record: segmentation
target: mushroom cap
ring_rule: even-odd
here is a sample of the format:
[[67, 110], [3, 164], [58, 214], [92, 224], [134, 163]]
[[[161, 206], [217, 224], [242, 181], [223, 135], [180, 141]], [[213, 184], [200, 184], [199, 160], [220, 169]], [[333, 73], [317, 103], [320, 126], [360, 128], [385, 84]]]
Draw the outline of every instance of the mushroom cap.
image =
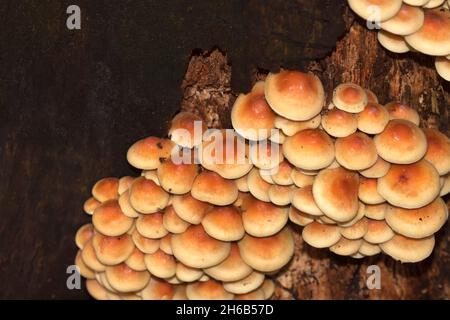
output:
[[378, 192], [392, 205], [409, 209], [418, 208], [426, 205], [433, 201], [439, 194], [440, 186], [439, 176], [434, 166], [425, 160], [407, 165], [392, 165], [387, 174], [383, 177], [378, 179]]
[[450, 62], [449, 58], [443, 57], [437, 57], [435, 61], [435, 67], [437, 72], [441, 77], [447, 81], [450, 81]]
[[442, 196], [442, 197], [446, 195], [450, 192], [450, 174], [448, 174], [444, 177], [443, 178], [442, 176], [443, 180], [442, 186], [440, 192], [440, 196]]
[[232, 282], [224, 282], [223, 285], [224, 289], [229, 292], [235, 294], [245, 294], [250, 292], [256, 289], [262, 285], [266, 276], [262, 272], [253, 271], [252, 273], [243, 279]]
[[123, 214], [128, 217], [131, 218], [136, 218], [140, 215], [139, 214], [132, 206], [130, 202], [130, 190], [126, 190], [125, 192], [121, 194], [119, 198], [118, 203]]
[[363, 240], [361, 239], [351, 240], [344, 237], [341, 237], [339, 241], [335, 244], [330, 247], [330, 251], [336, 254], [344, 256], [349, 256], [357, 253], [361, 246], [363, 242]]
[[344, 111], [337, 108], [333, 108], [326, 113], [322, 118], [321, 124], [324, 130], [330, 135], [334, 137], [345, 137], [357, 131], [358, 123], [357, 118], [355, 114]]
[[190, 112], [180, 112], [173, 118], [171, 122], [171, 126], [168, 132], [168, 135], [173, 142], [182, 147], [187, 148], [192, 148], [201, 144], [203, 135], [207, 128], [206, 125], [199, 116]]
[[253, 198], [254, 199], [249, 200], [245, 208], [242, 213], [242, 220], [245, 231], [250, 235], [256, 237], [266, 237], [271, 236], [279, 232], [286, 224], [288, 220], [288, 208], [277, 206], [271, 203], [258, 200]]
[[321, 123], [322, 116], [319, 114], [314, 117], [308, 120], [302, 121], [298, 121], [290, 120], [281, 116], [276, 116], [275, 121], [275, 127], [282, 130], [282, 133], [287, 136], [291, 136], [302, 130], [307, 129], [314, 129], [319, 127]]
[[276, 205], [281, 206], [285, 206], [290, 204], [291, 200], [292, 194], [296, 188], [292, 186], [272, 185], [269, 189], [269, 193], [268, 193], [270, 201], [271, 202]]
[[151, 180], [152, 181], [159, 186], [160, 186], [160, 183], [157, 172], [157, 169], [153, 170], [143, 170], [141, 174], [141, 176], [145, 177], [147, 180]]
[[323, 215], [319, 217], [315, 220], [323, 224], [332, 225], [336, 225], [337, 223], [338, 222], [330, 218], [325, 215]]
[[294, 207], [290, 205], [289, 212], [289, 217], [290, 221], [300, 226], [305, 226], [311, 223], [315, 220], [316, 217], [307, 214], [300, 211]]
[[136, 247], [135, 246], [130, 256], [125, 260], [125, 264], [130, 268], [136, 271], [142, 271], [147, 270], [144, 260], [144, 258], [145, 254]]
[[355, 259], [360, 259], [365, 258], [365, 255], [364, 255], [359, 252], [353, 255], [350, 256]]
[[188, 164], [182, 163], [174, 163], [171, 159], [167, 159], [158, 167], [157, 172], [158, 178], [160, 182], [161, 187], [166, 191], [172, 194], [184, 194], [190, 191], [192, 187], [194, 180], [198, 173], [198, 169], [197, 165], [192, 163]]
[[133, 208], [137, 211], [145, 214], [154, 213], [164, 209], [168, 205], [169, 199], [169, 194], [154, 182], [143, 177], [139, 177], [134, 180], [130, 189], [130, 196], [129, 200]]
[[246, 204], [250, 198], [254, 198], [253, 197], [249, 192], [239, 192], [238, 198], [233, 204], [233, 205], [241, 210], [243, 210], [246, 206]]
[[274, 183], [278, 185], [287, 186], [292, 185], [293, 181], [291, 177], [291, 173], [293, 169], [293, 166], [287, 161], [285, 160], [281, 162], [277, 166], [272, 169], [271, 170], [271, 177]]
[[247, 176], [249, 175], [244, 175], [244, 176], [237, 179], [235, 181], [237, 187], [240, 192], [249, 192], [249, 190], [247, 180]]
[[382, 177], [387, 174], [388, 171], [390, 167], [390, 163], [386, 161], [382, 158], [377, 156], [377, 160], [374, 165], [364, 170], [360, 171], [361, 175], [367, 178], [378, 178]]
[[[107, 296], [109, 300], [115, 299], [113, 300], [118, 300], [120, 299], [118, 295], [119, 293], [118, 291], [111, 286], [106, 276], [106, 272], [102, 272], [100, 273], [96, 273], [95, 276], [96, 280], [107, 290]], [[113, 293], [116, 295], [111, 295], [109, 294]]]
[[176, 276], [176, 275], [172, 277], [164, 280], [170, 284], [175, 285], [185, 284], [183, 283], [185, 282], [180, 281]]
[[292, 206], [293, 206], [300, 211], [306, 214], [314, 216], [322, 216], [324, 213], [320, 210], [315, 201], [313, 196], [312, 189], [312, 185], [297, 189], [292, 195]]
[[375, 136], [374, 140], [378, 155], [382, 157], [386, 161], [397, 164], [408, 164], [416, 162], [422, 158], [425, 154], [427, 149], [427, 143], [425, 135], [421, 129], [411, 122], [399, 119], [395, 119], [390, 121], [383, 132]]
[[[213, 207], [209, 203], [198, 200], [188, 193], [184, 195], [178, 196], [174, 196], [172, 199], [172, 205], [175, 212], [178, 217], [187, 222], [191, 224], [199, 224], [203, 219], [207, 211], [208, 211]], [[179, 231], [175, 233], [180, 233]]]
[[428, 3], [431, 0], [403, 0], [403, 2], [409, 5], [416, 6], [422, 6]]
[[385, 199], [378, 193], [377, 186], [377, 179], [374, 179], [361, 177], [360, 180], [358, 195], [359, 199], [366, 204], [379, 204], [385, 202]]
[[250, 143], [250, 150], [249, 154], [251, 162], [257, 167], [264, 170], [271, 169], [275, 167], [284, 160], [281, 146], [277, 143], [272, 142], [270, 141], [264, 140], [257, 143]]
[[174, 256], [181, 262], [187, 266], [195, 268], [207, 268], [219, 264], [227, 258], [230, 252], [230, 243], [215, 239], [208, 235], [202, 225], [192, 225], [184, 232], [180, 234], [174, 234], [172, 237], [172, 248]]
[[116, 265], [121, 263], [125, 261], [132, 253], [135, 247], [133, 241], [129, 235], [125, 235], [112, 237], [103, 235], [97, 232], [92, 239], [92, 244], [96, 255], [98, 259], [102, 264], [107, 265]]
[[211, 277], [217, 280], [221, 281], [230, 282], [237, 281], [243, 279], [252, 273], [253, 269], [244, 262], [241, 257], [238, 245], [236, 243], [232, 243], [230, 253], [226, 259], [220, 263], [214, 266], [204, 269], [204, 272]]
[[440, 229], [444, 225], [448, 218], [448, 208], [444, 201], [439, 197], [428, 205], [417, 209], [406, 209], [390, 206], [388, 208], [386, 212], [386, 221], [391, 228], [396, 232], [407, 237], [416, 239], [425, 238], [432, 235]]
[[292, 71], [284, 70], [276, 74], [271, 73], [266, 77], [265, 88], [265, 97], [271, 108], [278, 114], [288, 119], [299, 121], [309, 120], [319, 114], [324, 104], [325, 96], [322, 84], [318, 77], [311, 73], [304, 73], [297, 71]]
[[423, 239], [414, 239], [410, 238], [397, 234], [390, 240], [380, 245], [382, 251], [390, 256], [396, 260], [403, 262], [410, 262], [410, 263], [422, 261], [431, 255], [435, 244], [435, 240], [434, 235]]
[[[223, 206], [232, 204], [237, 198], [238, 194], [238, 190], [236, 185], [233, 180], [228, 180], [222, 177], [218, 174], [214, 172], [210, 171], [204, 171], [198, 175], [194, 181], [191, 192], [192, 197], [196, 199], [201, 201], [210, 203], [214, 205]], [[175, 210], [177, 211], [175, 206]]]
[[[354, 225], [359, 221], [364, 218], [365, 214], [365, 209], [366, 205], [360, 201], [358, 203], [358, 210], [356, 215], [352, 220], [345, 222], [341, 222], [340, 221], [339, 226], [344, 227], [349, 227]], [[327, 216], [325, 216], [320, 217], [323, 218]]]
[[86, 288], [88, 292], [94, 299], [99, 300], [108, 300], [107, 295], [107, 291], [97, 280], [93, 279], [88, 279], [86, 282]]
[[173, 255], [173, 253], [171, 245], [171, 239], [172, 235], [173, 234], [169, 233], [167, 235], [160, 239], [159, 249], [160, 249], [167, 254], [172, 255]]
[[293, 168], [293, 170], [291, 172], [291, 178], [294, 183], [298, 188], [302, 188], [308, 186], [308, 185], [312, 185], [314, 180], [314, 176], [308, 175], [302, 172], [298, 169], [297, 168]]
[[[397, 14], [400, 9], [402, 4], [402, 0], [347, 0], [350, 7], [355, 13], [366, 20], [370, 21], [374, 19], [374, 16], [382, 22], [392, 18]], [[378, 13], [378, 15], [375, 14]]]
[[378, 98], [374, 92], [369, 89], [365, 89], [366, 94], [368, 98], [368, 102], [379, 103], [379, 102]]
[[292, 164], [301, 169], [310, 170], [318, 170], [326, 167], [332, 163], [335, 155], [333, 142], [325, 131], [318, 129], [307, 129], [302, 131], [301, 131], [291, 137], [287, 137], [282, 147], [283, 153], [287, 160]]
[[264, 291], [260, 288], [258, 288], [254, 290], [244, 294], [241, 294], [235, 295], [235, 300], [265, 300], [265, 296]]
[[163, 225], [165, 229], [171, 233], [180, 233], [184, 232], [189, 226], [191, 224], [187, 222], [179, 217], [174, 208], [172, 204], [171, 206], [166, 207], [163, 217]]
[[109, 178], [104, 178], [95, 183], [95, 184], [92, 189], [92, 194], [94, 198], [100, 202], [104, 202], [110, 200], [117, 199], [119, 195], [118, 192], [119, 183], [119, 179], [111, 177], [107, 177]]
[[75, 237], [75, 242], [77, 246], [79, 249], [83, 249], [84, 246], [86, 242], [90, 240], [94, 234], [95, 230], [92, 224], [88, 223], [81, 226], [77, 231]]
[[216, 207], [210, 210], [205, 216], [202, 221], [202, 225], [207, 234], [214, 238], [218, 240], [225, 241], [235, 241], [241, 239], [244, 235], [245, 231], [244, 228], [241, 214], [237, 208], [232, 205], [228, 206]]
[[[339, 163], [336, 159], [332, 160], [334, 161], [327, 167], [323, 169], [335, 169], [340, 167], [341, 165]], [[303, 173], [307, 175], [317, 176], [318, 175], [320, 170], [313, 171], [301, 170], [302, 172]]]
[[374, 141], [369, 136], [362, 132], [356, 132], [346, 137], [337, 138], [335, 142], [335, 153], [337, 162], [344, 167], [350, 170], [364, 170], [374, 165], [378, 157]]
[[289, 227], [285, 227], [278, 233], [269, 237], [259, 238], [246, 234], [238, 243], [241, 256], [245, 263], [246, 263], [255, 270], [263, 272], [270, 272], [278, 270], [287, 264], [294, 254], [294, 241], [292, 233]]
[[279, 130], [274, 130], [276, 131], [273, 131], [271, 136], [269, 137], [269, 141], [270, 141], [277, 144], [283, 144], [286, 138], [286, 136], [283, 132]]
[[368, 228], [368, 219], [364, 217], [351, 226], [347, 227], [342, 227], [340, 230], [341, 235], [346, 238], [352, 240], [360, 239], [364, 237], [364, 236], [367, 232]]
[[[262, 179], [266, 182], [273, 185], [275, 183], [272, 178], [271, 175], [271, 169], [258, 169], [261, 180]], [[248, 186], [248, 183], [247, 184]], [[250, 190], [249, 191], [250, 193]]]
[[175, 145], [171, 140], [154, 137], [150, 137], [143, 139], [136, 142], [128, 149], [127, 155], [127, 159], [130, 165], [139, 169], [146, 170], [153, 170], [158, 168], [162, 160], [166, 159], [170, 157]]
[[174, 257], [166, 253], [159, 248], [157, 251], [151, 254], [145, 254], [144, 261], [147, 268], [150, 273], [151, 274], [157, 277], [166, 279], [175, 276], [176, 272], [176, 268], [177, 264]]
[[339, 109], [347, 112], [354, 113], [362, 112], [368, 101], [367, 95], [364, 89], [357, 85], [352, 83], [344, 83], [339, 85], [334, 89], [332, 101], [335, 106]]
[[364, 240], [373, 244], [378, 244], [383, 243], [390, 240], [395, 234], [388, 224], [383, 220], [376, 220], [368, 219], [368, 226], [367, 233], [363, 236]]
[[340, 222], [345, 222], [354, 218], [357, 214], [359, 205], [358, 202], [359, 177], [357, 173], [349, 171], [341, 167], [334, 169], [327, 169], [320, 172], [316, 177], [313, 186], [313, 196], [317, 205], [325, 215], [334, 220]]
[[388, 207], [389, 206], [385, 203], [380, 203], [382, 204], [369, 205], [365, 205], [364, 212], [365, 216], [368, 218], [375, 220], [384, 220], [385, 218], [386, 211]]
[[385, 107], [388, 111], [390, 116], [390, 119], [400, 119], [407, 120], [413, 123], [417, 126], [419, 126], [420, 122], [420, 117], [417, 111], [411, 107], [400, 102], [394, 101], [385, 105]]
[[340, 228], [337, 226], [327, 224], [323, 224], [315, 221], [305, 226], [302, 232], [302, 236], [304, 241], [310, 245], [316, 248], [325, 248], [330, 247], [337, 243], [341, 239]]
[[231, 300], [235, 297], [233, 294], [226, 291], [221, 283], [217, 281], [213, 280], [209, 280], [202, 282], [196, 282], [188, 284], [186, 288], [186, 294], [189, 300]]
[[83, 261], [81, 257], [81, 251], [79, 250], [76, 255], [75, 262], [75, 264], [78, 268], [80, 275], [87, 279], [95, 279], [95, 271], [88, 267]]
[[273, 280], [266, 278], [260, 288], [264, 293], [264, 299], [266, 299], [266, 300], [271, 298], [275, 290], [275, 285]]
[[447, 0], [429, 0], [425, 5], [424, 3], [423, 8], [431, 9], [439, 7], [444, 4], [443, 3]]
[[168, 232], [165, 228], [163, 222], [163, 215], [162, 211], [157, 213], [146, 215], [142, 215], [137, 219], [136, 224], [136, 228], [139, 233], [143, 236], [147, 238], [154, 239], [158, 239], [162, 238], [168, 234]]
[[377, 103], [372, 102], [368, 102], [363, 111], [358, 114], [357, 117], [358, 129], [363, 132], [369, 134], [377, 134], [382, 132], [388, 123], [390, 119], [389, 113], [385, 107]]
[[92, 222], [96, 230], [108, 236], [117, 236], [121, 235], [125, 233], [132, 227], [133, 223], [133, 219], [124, 215], [117, 200], [108, 200], [100, 205], [94, 212], [92, 218]]
[[261, 178], [260, 171], [255, 168], [253, 169], [252, 169], [248, 175], [248, 179], [247, 181], [250, 193], [256, 198], [262, 201], [270, 202], [269, 191], [271, 185]]
[[251, 92], [247, 94], [240, 94], [234, 104], [231, 113], [231, 120], [233, 128], [243, 137], [246, 139], [256, 141], [266, 139], [271, 135], [271, 131], [275, 126], [275, 119], [276, 115], [267, 102], [265, 98], [264, 89], [265, 85], [263, 81], [259, 81], [254, 86]]
[[408, 44], [416, 50], [428, 55], [443, 56], [450, 54], [450, 11], [446, 10], [426, 10], [423, 25], [418, 31], [410, 35], [405, 36], [405, 39]]
[[105, 271], [107, 280], [114, 289], [120, 292], [133, 292], [142, 290], [146, 286], [150, 279], [150, 274], [146, 271], [136, 271], [130, 268], [124, 263], [118, 265], [112, 266], [108, 266]]
[[421, 8], [403, 3], [400, 9], [396, 15], [390, 19], [385, 21], [380, 24], [381, 28], [393, 34], [403, 36], [411, 34], [417, 32], [422, 26], [424, 22], [424, 12]]
[[93, 197], [91, 197], [85, 201], [83, 207], [84, 210], [86, 214], [91, 215], [92, 215], [95, 210], [101, 203], [101, 202], [97, 200]]
[[441, 176], [445, 175], [450, 172], [450, 140], [447, 136], [435, 129], [423, 129], [427, 140], [427, 145], [428, 147], [425, 155], [425, 159], [431, 163], [436, 169]]
[[249, 147], [245, 142], [245, 140], [234, 131], [229, 129], [225, 130], [214, 130], [205, 138], [201, 148], [201, 153], [200, 162], [205, 169], [216, 172], [225, 179], [235, 179], [246, 175], [251, 169], [253, 165], [249, 159]]
[[377, 244], [372, 244], [364, 240], [362, 240], [362, 243], [359, 249], [359, 253], [365, 256], [372, 256], [380, 253], [381, 251], [381, 249], [379, 245]]
[[82, 251], [81, 252], [81, 258], [87, 267], [97, 272], [102, 272], [105, 270], [106, 266], [99, 261], [93, 246], [92, 239], [87, 242], [86, 242]]
[[187, 266], [179, 262], [178, 261], [176, 268], [176, 276], [180, 281], [187, 282], [192, 282], [196, 281], [202, 277], [204, 273], [201, 269], [193, 268]]
[[118, 191], [119, 195], [121, 195], [130, 188], [131, 185], [135, 178], [135, 177], [128, 176], [124, 176], [119, 179]]
[[138, 249], [144, 253], [149, 254], [153, 253], [157, 251], [159, 247], [159, 239], [153, 239], [147, 238], [141, 235], [138, 231], [139, 230], [136, 230], [131, 234], [133, 242]]
[[146, 287], [141, 291], [141, 295], [143, 300], [171, 300], [174, 296], [175, 291], [173, 285], [166, 282], [166, 281], [158, 279], [152, 276]]
[[396, 35], [391, 33], [384, 30], [382, 30], [377, 33], [377, 38], [379, 42], [383, 47], [389, 51], [396, 53], [405, 53], [410, 51], [411, 50], [406, 41], [405, 41], [403, 36]]

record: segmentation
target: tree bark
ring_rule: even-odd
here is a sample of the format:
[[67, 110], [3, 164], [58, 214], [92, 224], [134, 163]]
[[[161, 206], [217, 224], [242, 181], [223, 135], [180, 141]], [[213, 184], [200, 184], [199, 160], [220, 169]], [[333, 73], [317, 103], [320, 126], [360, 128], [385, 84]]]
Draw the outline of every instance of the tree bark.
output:
[[[424, 261], [414, 264], [402, 264], [383, 254], [359, 260], [335, 255], [325, 249], [316, 249], [304, 244], [300, 236], [301, 228], [293, 225], [296, 247], [294, 259], [290, 263], [275, 279], [277, 287], [274, 299], [444, 299], [450, 297], [450, 259], [447, 249], [450, 239], [448, 223], [436, 234], [436, 245], [432, 256]], [[395, 100], [399, 100], [417, 109], [422, 119], [421, 126], [438, 128], [449, 135], [449, 83], [442, 80], [435, 71], [433, 58], [416, 53], [411, 53], [400, 55], [387, 52], [377, 43], [376, 32], [367, 30], [363, 21], [356, 19], [347, 9], [344, 18], [349, 32], [338, 42], [334, 51], [323, 59], [312, 62], [306, 68], [321, 77], [327, 96], [327, 106], [331, 99], [333, 88], [343, 82], [353, 82], [372, 90], [383, 104]], [[205, 52], [192, 58], [182, 86], [184, 94], [182, 109], [193, 111], [203, 116], [210, 127], [230, 128], [229, 112], [238, 93], [231, 90], [231, 74], [240, 73], [240, 69], [231, 69], [226, 56], [217, 50], [209, 53]], [[381, 290], [369, 290], [366, 284], [368, 277], [367, 268], [371, 265], [378, 265], [381, 271]], [[253, 75], [253, 82], [265, 77], [266, 72], [255, 68]], [[283, 65], [287, 68], [295, 67], [296, 63]]]

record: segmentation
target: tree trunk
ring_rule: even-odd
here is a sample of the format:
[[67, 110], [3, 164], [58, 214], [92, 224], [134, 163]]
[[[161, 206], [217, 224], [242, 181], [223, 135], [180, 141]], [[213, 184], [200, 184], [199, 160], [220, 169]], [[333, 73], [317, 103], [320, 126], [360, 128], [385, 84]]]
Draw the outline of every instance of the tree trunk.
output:
[[[425, 298], [444, 299], [450, 296], [449, 276], [450, 272], [450, 259], [447, 249], [450, 239], [448, 222], [436, 236], [436, 246], [431, 257], [422, 262], [414, 264], [402, 264], [383, 254], [359, 260], [335, 255], [324, 249], [316, 249], [304, 244], [300, 236], [301, 227], [291, 225], [295, 233], [296, 248], [294, 260], [275, 278], [277, 285], [275, 299], [421, 299]], [[416, 53], [410, 53], [401, 55], [388, 52], [378, 45], [375, 32], [366, 29], [363, 22], [358, 20], [347, 10], [344, 17], [349, 32], [338, 42], [334, 51], [323, 59], [310, 63], [307, 69], [317, 74], [323, 82], [327, 96], [327, 106], [330, 101], [333, 88], [343, 82], [353, 82], [372, 90], [383, 104], [393, 100], [399, 100], [416, 108], [420, 114], [423, 127], [435, 127], [449, 135], [449, 83], [439, 78], [435, 71], [433, 58]], [[192, 111], [203, 116], [210, 127], [230, 128], [229, 112], [238, 93], [231, 90], [231, 75], [241, 71], [230, 67], [226, 56], [217, 50], [212, 52], [206, 52], [192, 57], [182, 87], [184, 94], [182, 109]], [[371, 265], [378, 265], [381, 271], [381, 290], [369, 290], [366, 284], [368, 278], [367, 267]], [[255, 68], [252, 78], [254, 82], [265, 77], [265, 72]], [[294, 63], [283, 66], [295, 68], [298, 64]]]

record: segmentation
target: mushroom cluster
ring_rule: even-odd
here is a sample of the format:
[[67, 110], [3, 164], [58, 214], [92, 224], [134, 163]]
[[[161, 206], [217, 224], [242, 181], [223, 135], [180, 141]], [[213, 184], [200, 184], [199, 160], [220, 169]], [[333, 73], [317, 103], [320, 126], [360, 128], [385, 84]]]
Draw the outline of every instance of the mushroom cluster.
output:
[[[255, 166], [248, 175], [247, 184], [249, 191], [255, 198], [281, 206], [289, 206], [289, 217], [292, 222], [303, 227], [302, 236], [305, 242], [317, 248], [327, 248], [335, 254], [360, 258], [384, 252], [395, 259], [404, 262], [418, 262], [429, 256], [434, 248], [434, 235], [444, 224], [448, 217], [448, 207], [440, 197], [450, 192], [450, 140], [436, 129], [419, 129], [419, 115], [414, 109], [399, 102], [391, 102], [382, 106], [373, 92], [351, 83], [340, 84], [335, 88], [329, 110], [321, 114], [325, 98], [322, 84], [316, 76], [295, 71], [282, 71], [277, 74], [269, 74], [264, 84], [257, 83], [250, 94], [239, 96], [232, 111], [232, 122], [237, 133], [250, 126], [257, 131], [277, 128], [282, 131], [275, 138], [279, 144], [279, 152], [271, 167], [257, 157], [251, 157]], [[247, 135], [251, 146], [262, 142], [253, 140], [254, 136]]]
[[450, 191], [450, 140], [437, 130], [419, 128], [419, 116], [414, 109], [398, 102], [381, 105], [373, 92], [351, 83], [340, 84], [334, 91], [330, 108], [322, 112], [325, 101], [325, 91], [319, 78], [311, 73], [284, 70], [256, 83], [249, 93], [238, 95], [231, 112], [232, 130], [208, 129], [197, 115], [182, 111], [172, 120], [168, 138], [149, 137], [136, 142], [128, 149], [127, 160], [132, 166], [143, 171], [140, 177], [104, 178], [92, 187], [92, 196], [84, 203], [84, 211], [92, 217], [92, 223], [82, 226], [76, 234], [76, 244], [79, 249], [75, 262], [87, 283], [88, 292], [97, 299], [269, 299], [274, 291], [274, 282], [266, 277], [278, 273], [294, 255], [294, 239], [289, 220], [303, 227], [302, 236], [305, 242], [317, 248], [328, 248], [336, 254], [359, 258], [383, 252], [402, 262], [417, 262], [429, 256], [434, 246], [434, 233], [442, 227], [448, 216], [447, 206], [440, 197]]
[[348, 0], [351, 9], [358, 15], [366, 20], [377, 24], [376, 29], [381, 29], [378, 33], [378, 40], [383, 47], [392, 52], [399, 53], [404, 53], [410, 51], [416, 51], [431, 56], [435, 56], [435, 66], [439, 75], [447, 81], [450, 81], [450, 0]]
[[242, 179], [253, 167], [244, 148], [244, 160], [240, 164], [237, 152], [227, 163], [216, 161], [207, 155], [230, 154], [244, 140], [235, 133], [225, 135], [223, 130], [213, 130], [208, 139], [206, 129], [200, 119], [192, 113], [181, 112], [173, 119], [169, 134], [170, 139], [150, 137], [137, 141], [128, 150], [127, 159], [130, 164], [143, 171], [140, 177], [105, 178], [97, 182], [92, 189], [92, 196], [84, 203], [84, 211], [92, 217], [92, 223], [84, 225], [76, 233], [76, 244], [79, 250], [75, 261], [83, 277], [87, 278], [87, 291], [97, 299], [269, 299], [274, 291], [274, 282], [265, 275], [275, 274], [289, 262], [294, 252], [293, 234], [288, 225], [288, 208], [261, 201], [241, 191], [248, 184]]

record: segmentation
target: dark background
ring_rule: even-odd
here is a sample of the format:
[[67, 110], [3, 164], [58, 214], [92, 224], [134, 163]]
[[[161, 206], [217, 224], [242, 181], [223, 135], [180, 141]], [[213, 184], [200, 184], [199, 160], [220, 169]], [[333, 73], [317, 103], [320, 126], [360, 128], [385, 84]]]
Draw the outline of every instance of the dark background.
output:
[[[134, 173], [125, 160], [126, 151], [133, 142], [148, 135], [165, 135], [168, 121], [178, 110], [182, 93], [180, 87], [190, 56], [198, 50], [217, 47], [226, 53], [234, 69], [240, 71], [233, 74], [232, 87], [237, 92], [247, 90], [250, 84], [250, 73], [254, 68], [275, 69], [281, 66], [302, 67], [309, 61], [327, 55], [345, 30], [342, 19], [343, 3], [329, 0], [305, 6], [299, 1], [179, 1], [115, 1], [111, 0], [33, 1], [1, 0], [0, 5], [0, 283], [0, 298], [87, 298], [85, 291], [66, 289], [66, 268], [73, 263], [75, 254], [74, 235], [78, 227], [90, 219], [82, 210], [83, 201], [89, 197], [92, 184], [102, 177]], [[66, 25], [66, 7], [74, 3], [81, 7], [82, 30], [67, 30]]]

